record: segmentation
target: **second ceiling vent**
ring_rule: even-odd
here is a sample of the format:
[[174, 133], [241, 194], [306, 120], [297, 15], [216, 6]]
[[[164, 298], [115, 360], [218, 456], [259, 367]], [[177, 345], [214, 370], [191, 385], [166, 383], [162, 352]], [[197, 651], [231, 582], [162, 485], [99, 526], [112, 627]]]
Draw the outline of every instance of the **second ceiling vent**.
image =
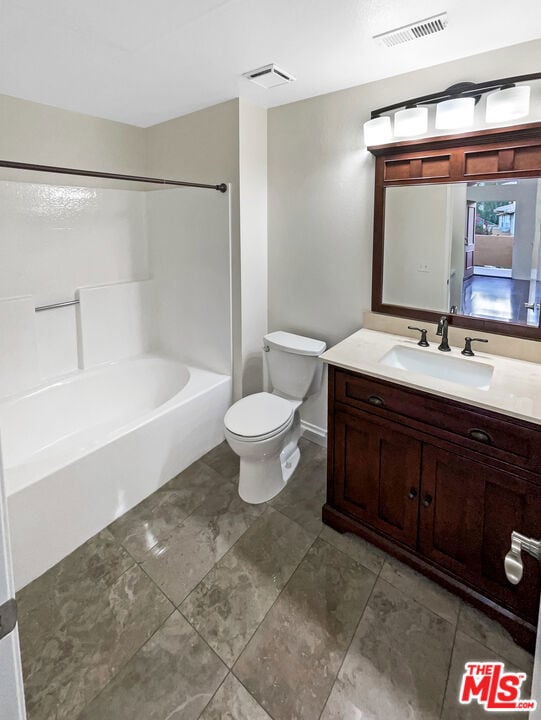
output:
[[402, 44], [434, 34], [443, 31], [446, 27], [448, 23], [448, 18], [447, 11], [419, 21], [382, 33], [373, 36], [373, 39], [379, 44], [387, 47], [391, 47]]

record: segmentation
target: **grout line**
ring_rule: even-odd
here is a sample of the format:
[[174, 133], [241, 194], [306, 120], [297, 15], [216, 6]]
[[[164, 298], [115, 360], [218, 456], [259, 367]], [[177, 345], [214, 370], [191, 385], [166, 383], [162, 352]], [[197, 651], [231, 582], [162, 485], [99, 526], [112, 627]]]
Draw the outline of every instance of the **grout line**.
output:
[[282, 589], [268, 609], [261, 621], [248, 640], [243, 649], [235, 661], [231, 670], [231, 672], [238, 681], [244, 688], [265, 711], [272, 720], [274, 719], [269, 710], [262, 705], [253, 695], [235, 671], [235, 667], [238, 662], [258, 631], [261, 627], [271, 612], [274, 607], [280, 599], [297, 572], [300, 566], [314, 545], [319, 536], [316, 536], [304, 554]]
[[439, 715], [440, 720], [442, 718], [445, 707], [445, 702], [449, 686], [450, 677], [452, 665], [452, 662], [454, 654], [457, 634], [460, 614], [462, 610], [462, 602], [461, 602], [457, 616], [457, 620], [454, 631], [453, 641], [451, 646], [451, 650], [448, 669], [444, 691], [442, 697], [440, 714]]
[[207, 709], [212, 703], [219, 690], [220, 690], [225, 683], [230, 673], [229, 668], [222, 682], [218, 686], [201, 712], [198, 716], [198, 720], [201, 718]]
[[[194, 514], [209, 498], [213, 494], [211, 489], [209, 492], [203, 496], [202, 500], [176, 524], [168, 530], [166, 534], [161, 539], [157, 539], [156, 543], [144, 551], [143, 555], [146, 556], [160, 543], [164, 542]], [[197, 462], [201, 462], [205, 467], [217, 475], [228, 484], [233, 484], [231, 479], [226, 478], [202, 461], [198, 460], [181, 472], [184, 472]], [[145, 557], [141, 560], [137, 560], [130, 551], [124, 544], [124, 541], [120, 540], [109, 530], [115, 539], [130, 555], [135, 562], [140, 565], [145, 561]], [[181, 492], [181, 488], [170, 490], [165, 490], [165, 485], [157, 489], [150, 495], [141, 502], [144, 502], [159, 493], [166, 492]], [[117, 520], [124, 517], [134, 510], [140, 503], [129, 510], [110, 524], [107, 529]], [[172, 478], [169, 482], [176, 478]]]
[[[336, 673], [331, 687], [320, 712], [318, 716], [318, 720], [321, 718], [337, 681], [348, 654], [350, 650], [363, 617], [370, 602], [384, 566], [384, 563], [377, 574], [370, 570], [360, 563], [359, 564], [365, 569], [374, 574], [375, 578], [374, 583], [362, 611], [343, 656], [339, 667]], [[326, 542], [323, 538], [321, 542]], [[341, 551], [336, 548], [336, 550]]]
[[233, 676], [252, 698], [257, 704], [268, 716], [271, 720], [275, 720], [275, 717], [271, 714], [270, 710], [266, 708], [259, 702], [245, 685], [241, 679], [231, 670], [230, 672]]
[[[263, 617], [249, 637], [238, 655], [231, 666], [218, 655], [217, 651], [214, 651], [221, 659], [231, 672], [233, 667], [236, 663], [263, 622], [274, 605], [280, 597], [282, 593], [304, 559], [316, 540], [317, 536], [310, 544], [300, 558], [286, 581], [280, 591], [264, 614]], [[213, 566], [200, 582], [184, 599], [177, 608], [190, 624], [193, 624], [180, 609], [180, 605], [190, 596], [217, 566], [225, 556], [231, 552], [240, 539], [236, 542]], [[267, 508], [246, 531], [243, 535], [254, 526], [256, 522], [266, 514]], [[195, 631], [199, 633], [194, 626]]]
[[111, 677], [108, 681], [85, 705], [77, 716], [79, 719], [82, 715], [95, 700], [104, 693], [104, 692], [124, 669], [146, 644], [150, 641], [172, 616], [175, 611], [174, 607], [171, 612], [164, 619], [160, 624], [138, 648], [129, 656], [123, 664], [118, 667], [116, 672]]

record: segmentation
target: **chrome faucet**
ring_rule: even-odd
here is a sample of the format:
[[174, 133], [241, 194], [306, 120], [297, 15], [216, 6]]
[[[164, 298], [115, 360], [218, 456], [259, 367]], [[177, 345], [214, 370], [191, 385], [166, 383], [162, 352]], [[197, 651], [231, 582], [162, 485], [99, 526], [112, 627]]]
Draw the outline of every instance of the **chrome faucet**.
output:
[[437, 349], [443, 352], [447, 352], [452, 351], [448, 343], [448, 319], [445, 315], [440, 317], [436, 333], [438, 336], [442, 336], [442, 340]]

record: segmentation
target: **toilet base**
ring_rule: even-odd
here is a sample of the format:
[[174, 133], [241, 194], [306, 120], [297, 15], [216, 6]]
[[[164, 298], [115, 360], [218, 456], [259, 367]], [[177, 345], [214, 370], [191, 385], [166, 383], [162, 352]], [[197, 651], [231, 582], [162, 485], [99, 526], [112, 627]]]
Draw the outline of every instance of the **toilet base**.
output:
[[238, 491], [241, 498], [246, 502], [252, 504], [258, 504], [269, 501], [283, 489], [293, 474], [300, 461], [300, 449], [296, 445], [293, 449], [289, 443], [281, 454], [257, 460], [241, 458], [240, 462], [239, 485]]

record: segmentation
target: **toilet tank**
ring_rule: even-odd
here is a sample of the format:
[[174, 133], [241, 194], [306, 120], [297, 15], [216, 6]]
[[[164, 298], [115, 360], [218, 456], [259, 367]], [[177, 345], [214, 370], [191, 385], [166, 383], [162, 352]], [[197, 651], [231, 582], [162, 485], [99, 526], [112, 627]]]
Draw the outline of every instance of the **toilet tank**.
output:
[[322, 341], [282, 331], [278, 331], [264, 335], [264, 346], [269, 374], [274, 393], [286, 397], [302, 400], [318, 391], [321, 385], [322, 369], [322, 363], [319, 359], [319, 355], [326, 349], [326, 344]]

